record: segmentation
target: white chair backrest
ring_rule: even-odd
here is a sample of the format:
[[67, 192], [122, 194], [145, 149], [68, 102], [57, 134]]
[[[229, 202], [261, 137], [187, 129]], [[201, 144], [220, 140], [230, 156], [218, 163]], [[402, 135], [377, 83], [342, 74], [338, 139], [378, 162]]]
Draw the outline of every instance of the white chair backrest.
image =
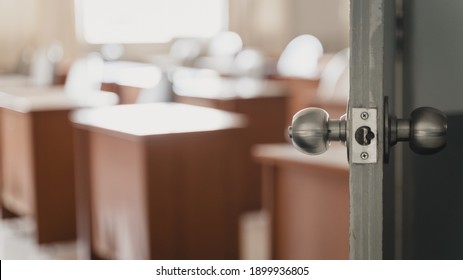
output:
[[278, 73], [283, 76], [307, 79], [315, 79], [319, 77], [318, 63], [323, 54], [323, 47], [320, 41], [314, 36], [305, 34], [307, 35], [301, 35], [293, 39], [286, 47], [279, 59], [277, 66]]
[[258, 79], [263, 79], [265, 75], [265, 59], [264, 55], [260, 52], [256, 50], [252, 49], [246, 49], [239, 52], [236, 56], [234, 62], [235, 69], [238, 76], [242, 77], [246, 77]]
[[190, 62], [200, 56], [203, 48], [202, 43], [197, 39], [188, 39], [177, 39], [172, 45], [170, 49], [169, 56], [180, 61], [182, 63]]
[[136, 103], [145, 103], [164, 102], [168, 102], [172, 101], [172, 86], [166, 75], [162, 75], [161, 79], [159, 81], [155, 86], [148, 88], [141, 89], [137, 98]]
[[328, 62], [322, 72], [320, 78], [320, 82], [318, 87], [317, 94], [320, 100], [338, 103], [342, 103], [347, 101], [349, 93], [349, 49], [344, 49], [332, 57]]
[[48, 48], [40, 48], [33, 54], [29, 74], [30, 72], [30, 78], [32, 85], [37, 86], [49, 86], [53, 84], [54, 78], [54, 63], [49, 59], [48, 54]]
[[99, 91], [101, 88], [103, 78], [104, 68], [104, 62], [100, 54], [95, 53], [91, 53], [84, 57], [76, 60], [72, 65], [69, 71], [66, 81], [65, 86], [65, 90], [66, 94], [75, 98], [80, 98], [87, 95], [94, 94], [95, 91]]
[[208, 48], [208, 55], [212, 56], [225, 57], [232, 57], [236, 55], [243, 47], [243, 43], [241, 38], [236, 32], [221, 32], [216, 35], [210, 40]]

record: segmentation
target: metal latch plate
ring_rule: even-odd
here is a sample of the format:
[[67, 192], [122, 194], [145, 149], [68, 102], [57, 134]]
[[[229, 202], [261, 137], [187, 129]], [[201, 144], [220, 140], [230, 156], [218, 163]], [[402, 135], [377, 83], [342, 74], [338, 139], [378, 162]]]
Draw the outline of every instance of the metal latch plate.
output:
[[[352, 142], [352, 146], [351, 159], [352, 163], [362, 164], [375, 163], [377, 162], [378, 131], [377, 126], [377, 108], [352, 108], [352, 113], [350, 117], [352, 118], [352, 127], [350, 131], [350, 141]], [[363, 141], [356, 140], [356, 132], [361, 132], [363, 131], [368, 131], [369, 135], [367, 142]], [[357, 131], [360, 129], [362, 131]]]

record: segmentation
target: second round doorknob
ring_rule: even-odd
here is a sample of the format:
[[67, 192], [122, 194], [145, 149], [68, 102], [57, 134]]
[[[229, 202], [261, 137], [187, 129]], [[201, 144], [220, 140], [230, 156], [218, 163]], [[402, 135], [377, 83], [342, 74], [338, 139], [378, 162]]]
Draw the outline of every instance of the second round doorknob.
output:
[[446, 146], [447, 134], [447, 118], [444, 113], [434, 108], [428, 107], [421, 107], [414, 110], [411, 114], [409, 119], [395, 119], [393, 116], [390, 120], [390, 132], [391, 138], [389, 141], [390, 147], [400, 141], [409, 141], [409, 145], [412, 151], [419, 154], [432, 154], [440, 151]]

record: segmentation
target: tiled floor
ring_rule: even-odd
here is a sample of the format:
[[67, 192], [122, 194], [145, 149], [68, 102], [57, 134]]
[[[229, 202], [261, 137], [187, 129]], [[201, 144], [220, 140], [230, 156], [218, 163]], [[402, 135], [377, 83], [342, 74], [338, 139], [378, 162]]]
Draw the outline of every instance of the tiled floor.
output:
[[13, 218], [15, 219], [0, 220], [0, 259], [4, 260], [11, 259], [15, 260], [16, 259], [24, 260], [31, 259], [56, 259], [54, 260], [64, 259], [68, 260], [77, 259], [76, 243], [74, 242], [59, 243], [43, 245], [38, 245], [34, 239], [34, 227], [32, 221], [24, 218]]

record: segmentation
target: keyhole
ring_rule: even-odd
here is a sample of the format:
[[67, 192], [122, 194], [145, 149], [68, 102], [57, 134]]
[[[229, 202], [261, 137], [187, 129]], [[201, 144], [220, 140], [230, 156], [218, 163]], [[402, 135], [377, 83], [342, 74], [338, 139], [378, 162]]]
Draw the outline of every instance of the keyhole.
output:
[[358, 143], [363, 146], [369, 145], [371, 142], [371, 141], [375, 136], [373, 132], [371, 131], [370, 127], [365, 126], [361, 126], [363, 127], [358, 128], [355, 134], [355, 138]]

